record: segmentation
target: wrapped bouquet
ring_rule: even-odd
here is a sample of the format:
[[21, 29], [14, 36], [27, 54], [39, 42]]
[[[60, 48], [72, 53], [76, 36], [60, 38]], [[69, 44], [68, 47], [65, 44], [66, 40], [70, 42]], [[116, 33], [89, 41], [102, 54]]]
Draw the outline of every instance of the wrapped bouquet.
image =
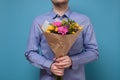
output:
[[[66, 56], [72, 46], [80, 34], [81, 30], [82, 30], [82, 26], [79, 25], [79, 24], [72, 20], [68, 19], [69, 20], [63, 20], [60, 22], [56, 21], [58, 22], [49, 23], [49, 25], [45, 26], [46, 25], [42, 26], [43, 35], [44, 34], [48, 43], [50, 47], [54, 53], [56, 58], [63, 57], [61, 56]], [[59, 77], [59, 79], [58, 78], [57, 76], [56, 80], [63, 80], [62, 79], [62, 77]]]

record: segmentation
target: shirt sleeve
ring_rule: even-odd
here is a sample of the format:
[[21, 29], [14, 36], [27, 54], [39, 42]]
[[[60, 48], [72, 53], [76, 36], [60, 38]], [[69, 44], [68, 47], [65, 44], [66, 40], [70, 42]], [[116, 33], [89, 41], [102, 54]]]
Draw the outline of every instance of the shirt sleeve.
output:
[[71, 56], [72, 64], [72, 68], [74, 68], [81, 64], [85, 64], [93, 61], [97, 59], [98, 59], [98, 54], [99, 56], [98, 51], [98, 47], [95, 36], [95, 33], [93, 29], [92, 25], [89, 20], [90, 19], [88, 19], [85, 24], [85, 26], [83, 30], [83, 39], [84, 51], [74, 56]]
[[53, 61], [48, 59], [45, 57], [39, 54], [39, 50], [40, 44], [39, 46], [41, 33], [43, 31], [40, 31], [39, 24], [35, 21], [34, 21], [30, 30], [30, 32], [29, 36], [27, 49], [25, 53], [25, 55], [28, 61], [33, 65], [41, 69], [45, 69], [50, 75], [51, 73], [50, 69], [52, 62], [53, 64]]

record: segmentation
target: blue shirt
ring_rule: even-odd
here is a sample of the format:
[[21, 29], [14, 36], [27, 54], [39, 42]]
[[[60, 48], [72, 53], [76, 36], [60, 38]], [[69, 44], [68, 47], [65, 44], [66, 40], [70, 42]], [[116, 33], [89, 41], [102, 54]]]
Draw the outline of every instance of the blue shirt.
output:
[[68, 56], [71, 58], [72, 62], [72, 67], [68, 68], [65, 69], [65, 74], [64, 72], [63, 80], [85, 80], [85, 76], [84, 65], [97, 59], [98, 57], [98, 46], [96, 40], [95, 35], [92, 24], [91, 23], [88, 17], [82, 14], [77, 13], [70, 10], [67, 10], [65, 14], [62, 16], [57, 15], [53, 10], [45, 14], [39, 16], [35, 18], [31, 27], [28, 44], [27, 51], [26, 49], [25, 55], [29, 62], [33, 65], [41, 69], [40, 72], [40, 80], [54, 80], [54, 77], [50, 70], [50, 67], [53, 62], [53, 58], [55, 57], [52, 50], [51, 49], [48, 44], [45, 37], [42, 32], [40, 28], [39, 29], [39, 25], [43, 25], [43, 24], [46, 20], [50, 22], [52, 22], [60, 20], [69, 18], [77, 22], [78, 24], [83, 26], [83, 29], [76, 41], [73, 45], [69, 52], [68, 51]]

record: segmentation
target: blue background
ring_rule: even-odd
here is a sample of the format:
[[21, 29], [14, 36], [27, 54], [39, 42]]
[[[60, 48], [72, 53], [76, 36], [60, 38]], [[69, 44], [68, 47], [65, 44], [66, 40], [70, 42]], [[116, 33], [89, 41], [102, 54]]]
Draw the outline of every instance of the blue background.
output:
[[[34, 18], [39, 15], [51, 10], [52, 6], [50, 0], [0, 0], [0, 80], [38, 80], [39, 78], [39, 69], [34, 67], [25, 59], [24, 54], [26, 48], [28, 37], [30, 27]], [[89, 80], [120, 80], [120, 50], [119, 52], [120, 46], [120, 26], [119, 28], [120, 22], [120, 0], [70, 0], [70, 7], [71, 9], [80, 13], [85, 14], [90, 18], [94, 26], [96, 36], [99, 46], [100, 57], [99, 60], [92, 63], [86, 65], [86, 79]]]

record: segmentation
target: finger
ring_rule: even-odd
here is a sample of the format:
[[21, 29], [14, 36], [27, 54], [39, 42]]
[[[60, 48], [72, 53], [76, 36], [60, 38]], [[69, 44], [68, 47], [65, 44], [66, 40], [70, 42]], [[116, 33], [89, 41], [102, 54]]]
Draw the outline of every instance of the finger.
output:
[[60, 63], [62, 62], [54, 64], [57, 66], [64, 66], [68, 64], [68, 62]]
[[59, 62], [65, 60], [66, 58], [66, 56], [62, 56], [64, 57], [57, 58], [55, 61]]
[[70, 65], [69, 65], [66, 65], [61, 67], [66, 68], [70, 67]]
[[63, 76], [65, 74], [63, 73], [55, 73], [56, 76]]
[[68, 59], [66, 59], [57, 63], [67, 63], [71, 61]]
[[60, 76], [64, 74], [64, 71], [62, 70], [57, 70], [53, 73], [56, 75]]
[[60, 69], [64, 69], [64, 66], [56, 66]]
[[54, 71], [55, 74], [63, 74], [63, 71], [55, 70], [57, 71]]
[[63, 69], [62, 66], [58, 66], [54, 65], [56, 66], [52, 69], [55, 71], [64, 71], [64, 67]]
[[65, 65], [61, 66], [58, 66], [59, 69], [64, 69], [69, 67], [71, 65]]
[[55, 66], [56, 66], [60, 69], [63, 69], [68, 67], [72, 64], [69, 62], [65, 62], [63, 63], [56, 63]]

